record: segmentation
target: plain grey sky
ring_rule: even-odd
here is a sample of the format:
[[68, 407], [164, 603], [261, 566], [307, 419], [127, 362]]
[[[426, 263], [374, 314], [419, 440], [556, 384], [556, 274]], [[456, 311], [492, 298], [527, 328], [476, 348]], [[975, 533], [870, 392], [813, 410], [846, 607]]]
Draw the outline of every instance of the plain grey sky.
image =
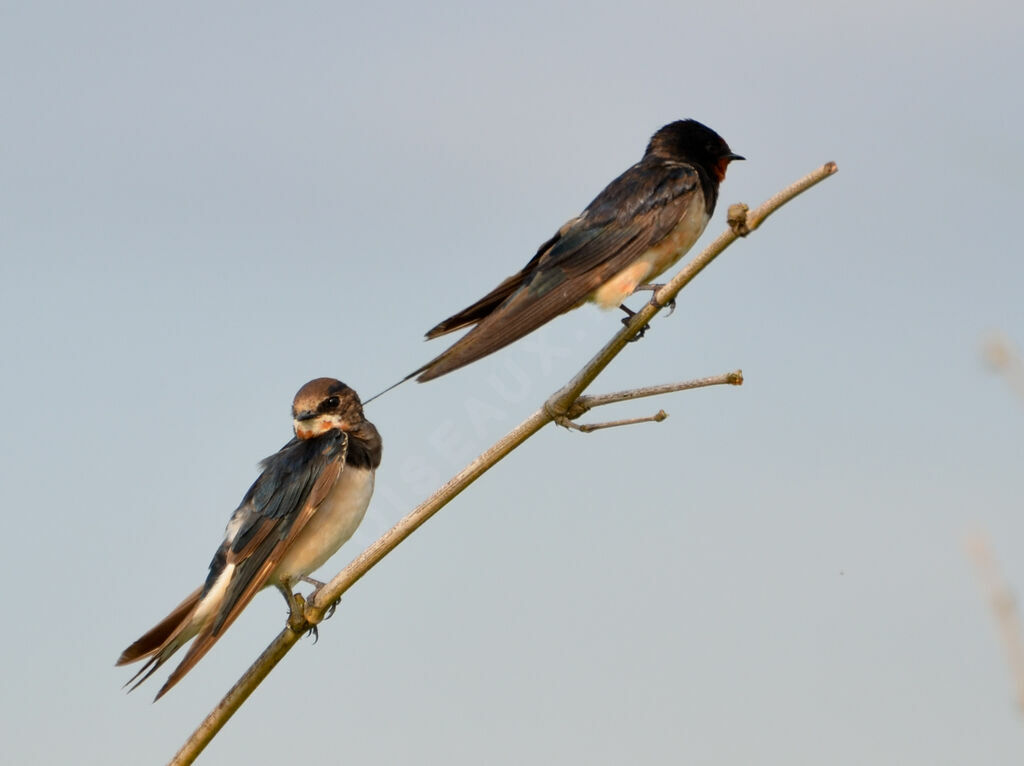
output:
[[[836, 160], [841, 171], [715, 262], [595, 385], [594, 392], [744, 369], [744, 387], [693, 392], [598, 413], [600, 417], [670, 411], [667, 422], [585, 435], [549, 427], [471, 488], [351, 590], [315, 646], [304, 640], [209, 747], [202, 763], [518, 764], [522, 763], [1019, 764], [1024, 734], [996, 633], [962, 546], [969, 529], [987, 530], [1010, 580], [1024, 587], [1024, 407], [981, 361], [980, 341], [995, 329], [1024, 344], [1024, 269], [1016, 224], [1024, 198], [1022, 10], [1011, 2], [779, 3], [223, 3], [6, 3], [0, 6], [0, 268], [3, 555], [8, 582], [0, 696], [4, 759], [11, 763], [164, 763], [283, 623], [282, 600], [262, 593], [203, 662], [156, 706], [158, 680], [125, 697], [116, 655], [196, 586], [259, 461], [290, 438], [289, 401], [308, 378], [335, 375], [368, 397], [444, 348], [421, 333], [495, 285], [641, 153], [651, 132], [672, 119], [692, 116], [714, 127], [749, 161], [732, 166], [705, 243], [722, 228], [729, 202], [756, 203], [822, 162]], [[618, 328], [618, 315], [586, 306], [500, 354], [428, 385], [405, 385], [367, 408], [386, 444], [377, 493], [362, 529], [321, 573], [328, 577], [442, 481], [533, 410]]]

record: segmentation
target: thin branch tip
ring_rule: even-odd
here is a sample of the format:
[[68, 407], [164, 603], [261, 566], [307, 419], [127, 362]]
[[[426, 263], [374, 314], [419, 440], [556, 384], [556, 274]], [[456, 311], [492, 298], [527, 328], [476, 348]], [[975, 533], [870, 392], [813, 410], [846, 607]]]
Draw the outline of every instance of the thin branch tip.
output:
[[644, 423], [653, 422], [657, 423], [666, 420], [669, 414], [663, 410], [659, 410], [658, 412], [650, 416], [580, 425], [564, 417], [558, 424], [569, 429], [585, 433], [616, 427]]

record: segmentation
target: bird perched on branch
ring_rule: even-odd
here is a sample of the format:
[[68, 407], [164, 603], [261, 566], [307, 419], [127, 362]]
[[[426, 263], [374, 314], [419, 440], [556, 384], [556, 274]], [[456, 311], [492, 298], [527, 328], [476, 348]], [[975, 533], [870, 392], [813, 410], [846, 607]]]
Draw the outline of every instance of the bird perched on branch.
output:
[[292, 408], [294, 439], [261, 463], [262, 471], [228, 521], [223, 542], [212, 559], [205, 584], [194, 591], [162, 621], [123, 651], [116, 665], [148, 660], [129, 682], [134, 690], [192, 638], [196, 640], [157, 694], [157, 700], [173, 686], [210, 650], [258, 591], [271, 584], [278, 588], [292, 607], [292, 588], [300, 579], [321, 585], [308, 577], [349, 540], [362, 520], [373, 491], [375, 471], [381, 462], [382, 442], [376, 427], [365, 418], [358, 394], [342, 382], [329, 378], [318, 378], [304, 385], [295, 396]]
[[580, 214], [563, 225], [519, 272], [507, 278], [478, 301], [436, 325], [425, 334], [429, 340], [472, 325], [472, 329], [441, 354], [394, 385], [414, 377], [422, 383], [451, 372], [511, 344], [561, 314], [590, 300], [605, 308], [620, 306], [625, 298], [672, 266], [687, 252], [703, 232], [715, 208], [719, 186], [731, 161], [743, 159], [713, 130], [694, 120], [680, 120], [664, 126], [653, 135], [641, 160], [610, 183]]

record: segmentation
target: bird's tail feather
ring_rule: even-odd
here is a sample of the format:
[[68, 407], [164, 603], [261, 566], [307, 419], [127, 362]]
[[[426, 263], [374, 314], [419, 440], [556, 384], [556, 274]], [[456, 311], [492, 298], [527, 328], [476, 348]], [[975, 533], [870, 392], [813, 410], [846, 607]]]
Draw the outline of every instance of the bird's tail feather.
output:
[[185, 643], [193, 637], [194, 631], [188, 631], [193, 615], [202, 593], [202, 587], [195, 590], [166, 617], [122, 652], [115, 665], [120, 666], [145, 659], [147, 660], [140, 670], [124, 684], [132, 691], [147, 679]]
[[370, 397], [362, 401], [362, 405], [366, 405], [397, 387], [410, 379], [419, 373], [424, 368], [420, 368], [390, 385], [386, 388]]
[[492, 313], [524, 284], [527, 270], [524, 270], [504, 280], [493, 290], [478, 301], [439, 323], [428, 331], [424, 336], [430, 340], [471, 325], [477, 324]]

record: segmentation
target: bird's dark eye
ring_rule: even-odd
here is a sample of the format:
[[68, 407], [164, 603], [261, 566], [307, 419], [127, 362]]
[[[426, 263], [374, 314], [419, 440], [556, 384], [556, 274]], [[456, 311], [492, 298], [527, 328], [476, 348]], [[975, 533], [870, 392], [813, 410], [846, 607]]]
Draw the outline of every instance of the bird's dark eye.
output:
[[340, 399], [336, 396], [332, 396], [323, 402], [321, 406], [322, 411], [337, 409], [340, 404]]

